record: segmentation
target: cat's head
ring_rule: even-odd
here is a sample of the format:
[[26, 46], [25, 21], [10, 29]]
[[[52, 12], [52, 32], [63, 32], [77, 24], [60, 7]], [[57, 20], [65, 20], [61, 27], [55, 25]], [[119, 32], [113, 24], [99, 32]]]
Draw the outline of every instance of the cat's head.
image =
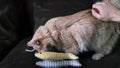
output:
[[33, 37], [27, 44], [29, 46], [33, 47], [34, 48], [39, 52], [52, 51], [53, 51], [55, 47], [55, 43], [51, 36], [49, 31], [46, 27], [42, 26], [40, 26], [36, 31]]

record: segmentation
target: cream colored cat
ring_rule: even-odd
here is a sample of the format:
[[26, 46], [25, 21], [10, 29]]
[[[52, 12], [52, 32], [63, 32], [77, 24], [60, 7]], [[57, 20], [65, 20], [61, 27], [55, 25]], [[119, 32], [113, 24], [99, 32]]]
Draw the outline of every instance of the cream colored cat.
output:
[[66, 52], [70, 52], [74, 54], [79, 54], [81, 52], [90, 50], [94, 50], [96, 53], [91, 57], [95, 60], [98, 60], [108, 54], [112, 51], [112, 48], [116, 42], [116, 41], [118, 37], [119, 31], [118, 27], [118, 23], [110, 21], [109, 22], [105, 22], [97, 19], [91, 14], [91, 9], [87, 10], [85, 10], [71, 15], [67, 16], [58, 17], [50, 19], [44, 26], [40, 26], [35, 33], [33, 37], [28, 43], [27, 45], [30, 46], [34, 47], [38, 52], [50, 51], [54, 51], [52, 50], [56, 49], [60, 51]]

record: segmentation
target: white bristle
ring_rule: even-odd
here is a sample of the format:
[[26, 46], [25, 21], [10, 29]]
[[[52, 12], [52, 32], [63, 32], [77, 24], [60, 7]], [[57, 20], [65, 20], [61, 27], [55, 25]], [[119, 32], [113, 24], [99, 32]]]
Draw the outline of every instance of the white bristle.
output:
[[79, 67], [83, 65], [77, 60], [66, 60], [56, 61], [46, 60], [42, 60], [44, 61], [40, 61], [36, 62], [37, 67], [38, 66], [45, 67], [56, 67], [59, 68], [57, 67], [70, 66], [75, 66]]

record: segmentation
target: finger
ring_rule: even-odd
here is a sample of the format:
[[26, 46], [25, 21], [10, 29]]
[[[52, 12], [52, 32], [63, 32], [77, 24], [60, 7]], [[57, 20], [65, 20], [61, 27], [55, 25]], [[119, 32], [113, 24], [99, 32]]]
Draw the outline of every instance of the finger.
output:
[[105, 3], [109, 4], [110, 1], [108, 0], [104, 0], [104, 4]]
[[92, 8], [91, 12], [92, 10], [92, 15], [98, 19], [102, 18], [101, 17], [101, 15], [94, 10]]
[[103, 4], [103, 2], [98, 2], [92, 5], [99, 4]]
[[102, 4], [94, 4], [93, 3], [92, 8], [100, 8], [104, 5]]

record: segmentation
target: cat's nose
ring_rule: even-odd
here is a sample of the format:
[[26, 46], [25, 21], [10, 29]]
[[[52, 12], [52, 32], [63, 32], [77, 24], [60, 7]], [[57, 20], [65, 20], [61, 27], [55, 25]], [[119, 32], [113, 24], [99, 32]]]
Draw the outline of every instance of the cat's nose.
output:
[[31, 43], [29, 42], [26, 44], [29, 46], [31, 46]]
[[32, 41], [30, 41], [26, 44], [29, 46], [33, 46], [34, 44], [34, 42]]

